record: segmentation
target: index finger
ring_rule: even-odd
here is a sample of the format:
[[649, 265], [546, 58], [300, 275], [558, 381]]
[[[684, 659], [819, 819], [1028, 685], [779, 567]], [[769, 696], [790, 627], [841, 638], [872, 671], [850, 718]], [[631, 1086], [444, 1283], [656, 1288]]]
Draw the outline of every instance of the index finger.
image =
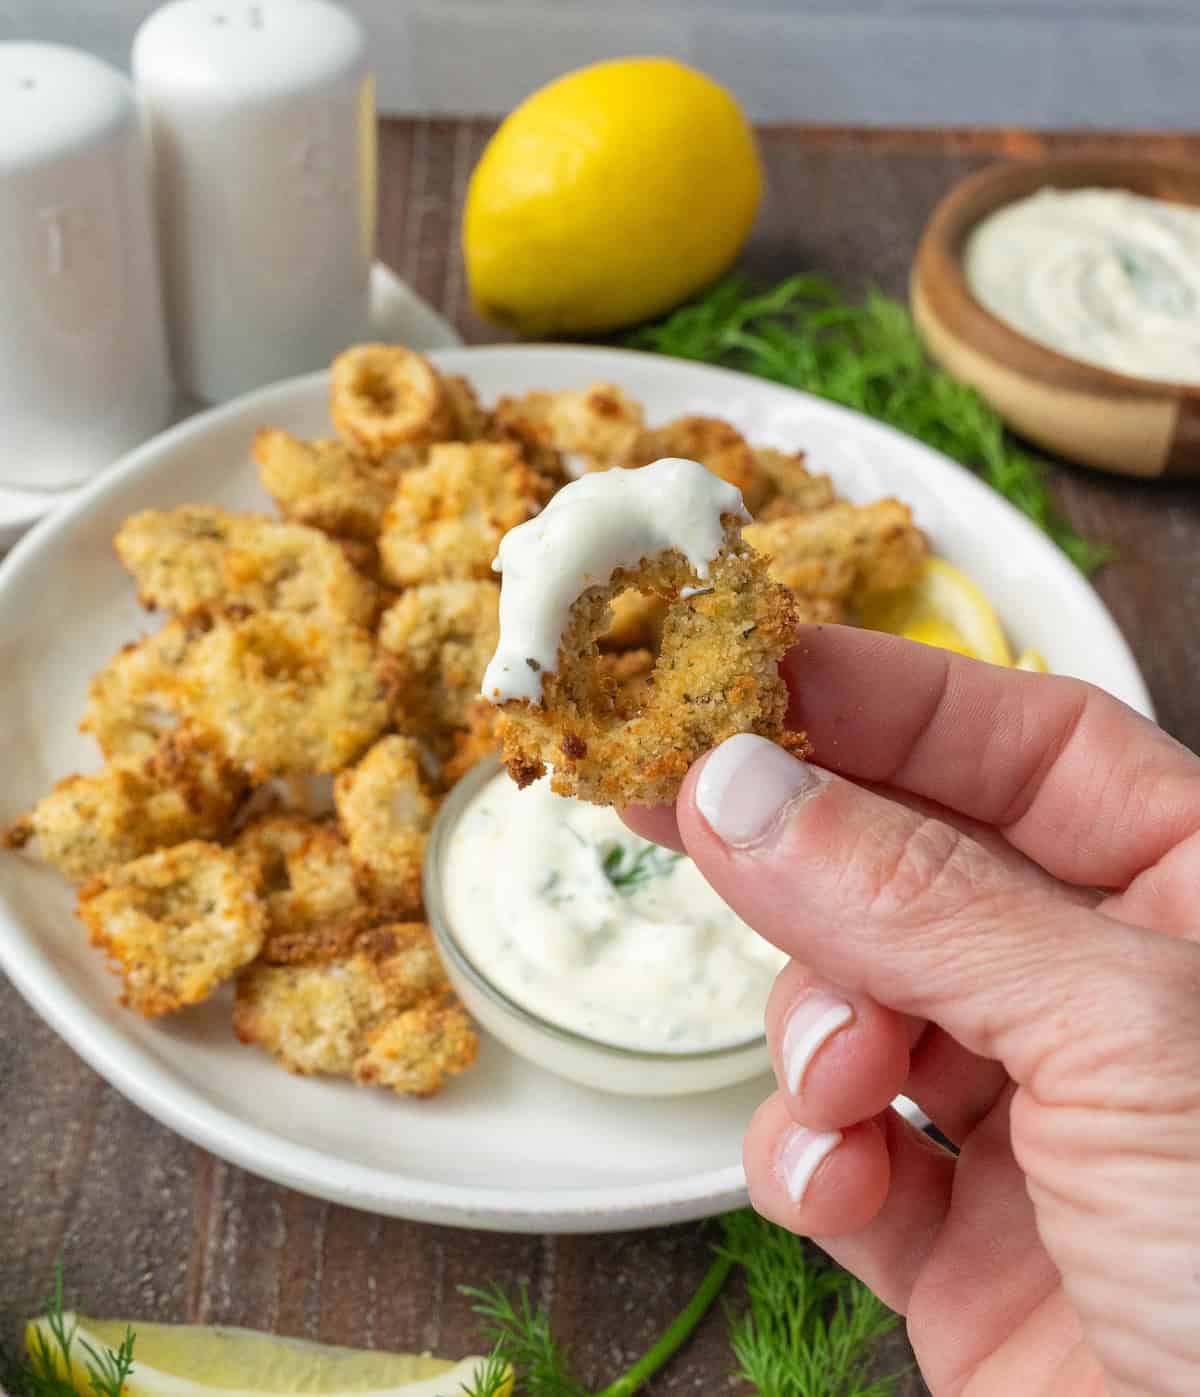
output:
[[1200, 761], [1158, 727], [1100, 689], [1077, 680], [1004, 669], [885, 634], [840, 626], [807, 626], [780, 666], [791, 691], [789, 726], [807, 730], [817, 763], [852, 778], [905, 790], [998, 829], [1016, 847], [1063, 881], [1106, 887], [1124, 886], [1200, 825]]

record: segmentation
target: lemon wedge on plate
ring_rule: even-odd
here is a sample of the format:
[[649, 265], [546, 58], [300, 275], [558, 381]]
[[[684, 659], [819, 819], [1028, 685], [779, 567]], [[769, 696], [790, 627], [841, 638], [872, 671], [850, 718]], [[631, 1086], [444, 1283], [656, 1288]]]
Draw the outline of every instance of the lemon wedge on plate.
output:
[[[229, 1327], [137, 1323], [135, 1327], [134, 1368], [123, 1390], [130, 1397], [198, 1397], [219, 1392], [224, 1397], [261, 1397], [265, 1394], [352, 1394], [376, 1397], [461, 1397], [463, 1387], [481, 1372], [487, 1360], [473, 1356], [456, 1363], [423, 1355], [397, 1354], [332, 1346]], [[88, 1391], [86, 1344], [96, 1351], [119, 1348], [128, 1327], [124, 1321], [92, 1319], [67, 1313], [64, 1317], [68, 1331], [78, 1325], [71, 1353], [73, 1373], [79, 1392]], [[31, 1320], [26, 1330], [26, 1346], [32, 1355], [41, 1340], [56, 1359], [60, 1351], [45, 1318]]]
[[1040, 673], [1049, 673], [1049, 667], [1044, 657], [1039, 651], [1032, 649], [1025, 649], [1015, 662], [1014, 668], [1022, 670]]
[[946, 561], [935, 557], [927, 559], [916, 581], [903, 589], [872, 594], [863, 599], [858, 610], [861, 624], [870, 629], [892, 633], [1000, 665], [1012, 666], [1012, 653], [991, 604], [973, 581]]

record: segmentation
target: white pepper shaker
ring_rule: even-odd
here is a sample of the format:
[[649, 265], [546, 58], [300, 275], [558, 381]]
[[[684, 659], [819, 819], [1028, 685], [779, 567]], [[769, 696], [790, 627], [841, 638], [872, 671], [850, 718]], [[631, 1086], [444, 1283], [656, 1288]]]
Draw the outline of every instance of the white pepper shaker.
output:
[[47, 493], [74, 486], [165, 425], [173, 406], [142, 128], [131, 84], [119, 72], [93, 57], [57, 44], [0, 42], [0, 485]]
[[149, 16], [135, 38], [132, 71], [150, 123], [169, 323], [176, 374], [182, 386], [199, 398], [218, 402], [265, 383], [322, 367], [346, 345], [368, 336], [370, 273], [375, 241], [376, 150], [374, 91], [362, 28], [348, 12], [324, 0], [177, 0]]

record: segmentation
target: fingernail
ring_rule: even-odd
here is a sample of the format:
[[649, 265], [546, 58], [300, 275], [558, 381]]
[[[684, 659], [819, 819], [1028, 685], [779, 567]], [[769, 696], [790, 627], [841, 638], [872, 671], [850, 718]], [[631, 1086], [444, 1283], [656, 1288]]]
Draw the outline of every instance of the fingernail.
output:
[[815, 1172], [820, 1165], [843, 1140], [841, 1131], [815, 1132], [800, 1126], [793, 1126], [785, 1137], [778, 1156], [778, 1166], [790, 1199], [795, 1204], [800, 1203]]
[[853, 1019], [853, 1010], [849, 1004], [826, 992], [818, 990], [811, 992], [798, 1002], [787, 1017], [781, 1050], [786, 1088], [794, 1096], [799, 1090], [809, 1065], [824, 1043]]
[[800, 796], [813, 791], [825, 779], [824, 773], [795, 758], [775, 743], [753, 734], [744, 733], [730, 737], [713, 751], [703, 765], [696, 786], [695, 801], [700, 812], [716, 834], [728, 844], [742, 847], [757, 843], [772, 828], [782, 810]]

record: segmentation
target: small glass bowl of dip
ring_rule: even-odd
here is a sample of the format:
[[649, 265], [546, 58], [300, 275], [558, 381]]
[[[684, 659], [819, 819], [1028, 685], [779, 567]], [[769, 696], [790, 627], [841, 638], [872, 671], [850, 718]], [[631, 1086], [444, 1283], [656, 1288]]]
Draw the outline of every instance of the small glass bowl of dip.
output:
[[476, 960], [468, 954], [450, 916], [445, 887], [449, 848], [465, 812], [503, 768], [493, 758], [480, 762], [455, 787], [442, 806], [429, 838], [424, 866], [424, 894], [428, 919], [451, 981], [462, 1002], [479, 1024], [517, 1055], [542, 1068], [587, 1087], [624, 1095], [653, 1096], [682, 1095], [716, 1090], [758, 1076], [770, 1069], [770, 1055], [763, 1031], [734, 1043], [711, 1048], [656, 1051], [608, 1043], [541, 1017], [500, 989]]

